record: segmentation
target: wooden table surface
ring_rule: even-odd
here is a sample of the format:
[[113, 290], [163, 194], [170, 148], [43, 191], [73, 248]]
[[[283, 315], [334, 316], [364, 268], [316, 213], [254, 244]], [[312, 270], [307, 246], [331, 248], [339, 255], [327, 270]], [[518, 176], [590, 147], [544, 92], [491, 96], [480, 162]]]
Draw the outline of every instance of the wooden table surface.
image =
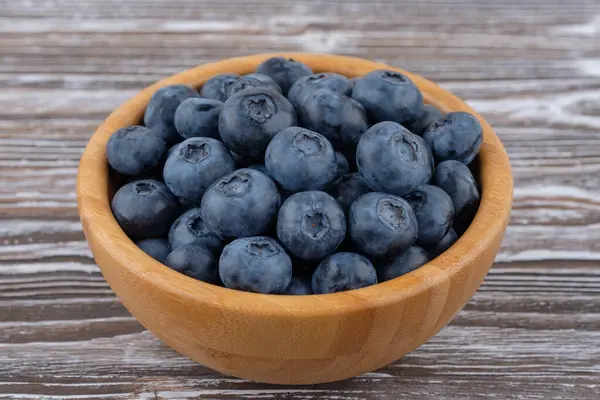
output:
[[[170, 0], [0, 0], [0, 398], [23, 399], [264, 399], [600, 399], [600, 1], [586, 0], [311, 0]], [[245, 54], [279, 50], [341, 53], [387, 62], [424, 75], [466, 99], [493, 124], [509, 152], [515, 176], [514, 211], [500, 255], [482, 287], [455, 320], [428, 343], [395, 364], [345, 382], [307, 387], [270, 386], [222, 376], [176, 354], [147, 332], [124, 309], [104, 281], [85, 243], [76, 212], [75, 179], [78, 159], [90, 135], [109, 112], [140, 89], [165, 76], [208, 61]]]

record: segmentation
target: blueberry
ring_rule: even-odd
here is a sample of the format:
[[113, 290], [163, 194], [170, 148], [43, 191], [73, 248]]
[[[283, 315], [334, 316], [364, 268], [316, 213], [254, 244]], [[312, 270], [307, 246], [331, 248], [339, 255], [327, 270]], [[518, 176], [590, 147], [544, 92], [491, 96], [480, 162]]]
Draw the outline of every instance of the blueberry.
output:
[[422, 136], [425, 132], [429, 126], [437, 120], [443, 118], [444, 114], [432, 105], [423, 105], [420, 115], [418, 119], [412, 123], [406, 126], [411, 132], [417, 135]]
[[189, 98], [181, 103], [177, 109], [174, 118], [174, 124], [179, 134], [185, 139], [193, 137], [208, 137], [220, 139], [218, 128], [218, 120], [223, 106], [223, 102], [214, 99], [196, 98]]
[[356, 146], [362, 135], [368, 128], [366, 112], [360, 103], [351, 98], [327, 89], [318, 89], [309, 93], [305, 96], [304, 100], [298, 109], [298, 116], [299, 124], [308, 129], [321, 133], [330, 140], [336, 149], [346, 151], [352, 151]]
[[353, 83], [347, 78], [345, 76], [334, 73], [321, 73], [302, 77], [295, 81], [288, 93], [287, 96], [289, 100], [296, 109], [299, 108], [306, 95], [315, 90], [320, 89], [328, 89], [349, 97], [352, 91]]
[[277, 221], [277, 235], [282, 244], [293, 254], [299, 258], [306, 260], [315, 260], [320, 259], [334, 252], [344, 239], [346, 232], [346, 219], [343, 211], [333, 197], [321, 191], [307, 191], [292, 195], [282, 204]]
[[220, 251], [222, 247], [222, 241], [220, 235], [208, 228], [202, 217], [202, 211], [199, 207], [189, 210], [177, 218], [170, 228], [168, 236], [169, 242], [172, 249], [188, 244], [193, 243], [202, 245], [216, 253]]
[[448, 160], [456, 160], [464, 164], [469, 164], [477, 155], [482, 144], [482, 128], [478, 120], [471, 114], [464, 112], [452, 112], [432, 123], [423, 135], [424, 139], [429, 146], [436, 161], [440, 162]]
[[356, 289], [372, 285], [377, 283], [377, 277], [376, 270], [368, 259], [358, 254], [354, 253], [341, 252], [331, 255], [322, 261], [313, 274], [311, 284], [313, 293], [318, 294], [332, 293]]
[[151, 172], [160, 162], [166, 150], [166, 145], [165, 141], [150, 129], [142, 126], [129, 126], [131, 127], [121, 128], [111, 135], [107, 143], [106, 150], [107, 159], [113, 169], [122, 174], [130, 176], [136, 176]]
[[200, 97], [207, 98], [217, 100], [224, 102], [228, 98], [229, 88], [241, 77], [236, 74], [221, 74], [215, 76], [202, 85], [200, 92]]
[[417, 243], [424, 245], [438, 242], [443, 238], [451, 227], [454, 215], [454, 206], [452, 200], [445, 191], [435, 186], [427, 185], [421, 185], [414, 191], [404, 196], [404, 198], [411, 206], [415, 213], [418, 224], [418, 238]]
[[214, 183], [206, 192], [202, 201], [203, 218], [207, 225], [223, 236], [233, 237], [256, 236], [264, 233], [275, 219], [281, 203], [280, 195], [274, 182], [267, 175], [252, 169], [239, 169], [225, 176]]
[[298, 277], [292, 277], [290, 283], [285, 289], [282, 294], [287, 295], [308, 295], [312, 294], [311, 282], [305, 279]]
[[237, 168], [241, 168], [248, 167], [249, 165], [249, 160], [247, 160], [243, 157], [236, 153], [232, 151], [230, 151], [231, 155], [235, 162]]
[[189, 208], [199, 205], [207, 188], [218, 179], [235, 170], [235, 163], [229, 151], [222, 142], [211, 138], [198, 137], [188, 139], [181, 143], [166, 161], [163, 172], [164, 181], [169, 188], [179, 199], [182, 204]]
[[371, 190], [359, 173], [350, 173], [343, 176], [334, 182], [329, 192], [336, 200], [344, 211], [346, 213], [348, 212], [352, 203], [361, 196], [367, 193], [371, 192]]
[[292, 262], [281, 245], [275, 240], [269, 237], [260, 236], [236, 239], [224, 248], [219, 261], [219, 272], [221, 279], [227, 288], [266, 294], [275, 294], [282, 293], [289, 284], [292, 276]]
[[322, 135], [300, 127], [289, 127], [278, 133], [268, 145], [265, 157], [265, 165], [269, 173], [284, 189], [294, 192], [306, 190], [316, 190], [325, 189], [336, 177], [337, 165], [334, 149], [328, 140]]
[[157, 90], [151, 98], [144, 114], [144, 124], [149, 127], [160, 126], [164, 131], [164, 135], [168, 137], [177, 134], [174, 124], [174, 117], [177, 107], [186, 99], [199, 96], [197, 92], [192, 88], [185, 85], [178, 84], [163, 87]]
[[212, 252], [204, 246], [195, 243], [191, 243], [179, 247], [173, 250], [167, 257], [164, 264], [176, 271], [198, 280], [210, 283], [218, 283], [218, 270], [216, 261]]
[[427, 253], [423, 248], [416, 246], [412, 246], [401, 253], [394, 259], [377, 266], [378, 278], [380, 282], [382, 282], [390, 280], [406, 274], [420, 267], [429, 261], [429, 257]]
[[350, 167], [347, 159], [343, 154], [339, 152], [335, 152], [336, 166], [337, 164], [336, 174], [334, 179], [336, 179], [336, 180], [349, 173], [350, 169]]
[[139, 239], [160, 237], [166, 234], [170, 226], [179, 214], [179, 205], [176, 198], [162, 182], [148, 179], [131, 182], [125, 185], [116, 192], [110, 204], [115, 218], [125, 233], [130, 237]]
[[433, 171], [433, 159], [429, 149], [421, 137], [413, 134], [399, 124], [392, 122], [381, 122], [371, 127], [362, 137], [358, 144], [356, 159], [358, 169], [366, 183], [374, 190], [402, 196], [412, 191], [422, 184], [430, 182]]
[[167, 144], [169, 146], [180, 143], [183, 139], [181, 135], [179, 134], [174, 126], [168, 127], [162, 124], [158, 124], [150, 128], [153, 132], [164, 140]]
[[377, 192], [365, 194], [358, 198], [350, 207], [348, 220], [349, 232], [352, 242], [358, 250], [367, 254], [378, 257], [392, 258], [415, 243], [418, 233], [417, 219], [410, 205], [402, 198], [393, 195]]
[[245, 158], [256, 160], [261, 160], [269, 143], [277, 133], [288, 127], [296, 125], [297, 121], [296, 114], [293, 107], [285, 97], [279, 93], [268, 89], [247, 89], [236, 94], [229, 98], [225, 103], [219, 119], [219, 131], [222, 139], [230, 149]]
[[262, 63], [257, 67], [256, 72], [270, 76], [279, 86], [281, 89], [283, 94], [286, 95], [295, 81], [304, 76], [311, 75], [313, 72], [309, 66], [289, 58], [287, 59], [283, 57], [275, 57], [267, 60]]
[[231, 96], [242, 90], [246, 90], [250, 88], [264, 88], [273, 90], [279, 93], [282, 93], [281, 89], [277, 83], [270, 77], [268, 75], [256, 73], [252, 73], [241, 77], [234, 83], [230, 86], [228, 92], [228, 96]]
[[163, 264], [171, 250], [168, 241], [164, 239], [152, 238], [150, 239], [145, 239], [137, 242], [136, 245], [143, 251], [157, 261]]
[[439, 242], [432, 245], [428, 245], [425, 249], [429, 255], [430, 259], [434, 259], [441, 254], [451, 247], [457, 240], [458, 236], [455, 230], [452, 227], [445, 236]]
[[465, 230], [469, 226], [475, 215], [479, 206], [480, 200], [480, 195], [477, 184], [468, 167], [458, 161], [450, 160], [439, 163], [430, 183], [442, 189], [450, 196], [454, 205], [454, 226], [461, 231]]
[[419, 117], [423, 103], [423, 97], [417, 86], [407, 77], [395, 71], [383, 70], [376, 70], [358, 79], [354, 84], [352, 93], [352, 97], [363, 105], [373, 123], [385, 121], [393, 121], [404, 125], [414, 122]]

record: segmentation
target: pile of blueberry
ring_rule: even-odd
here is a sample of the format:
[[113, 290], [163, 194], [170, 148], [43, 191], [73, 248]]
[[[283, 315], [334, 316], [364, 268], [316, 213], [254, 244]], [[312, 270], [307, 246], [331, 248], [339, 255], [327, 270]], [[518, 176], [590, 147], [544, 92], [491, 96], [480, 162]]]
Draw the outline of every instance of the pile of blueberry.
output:
[[112, 199], [112, 211], [121, 228], [146, 253], [171, 268], [196, 279], [234, 289], [269, 294], [321, 294], [355, 289], [398, 277], [419, 267], [449, 248], [471, 223], [481, 200], [478, 186], [468, 166], [481, 149], [482, 129], [476, 117], [464, 112], [443, 113], [424, 103], [422, 94], [410, 79], [396, 71], [378, 70], [352, 80], [336, 73], [313, 73], [310, 67], [291, 59], [273, 58], [262, 63], [255, 72], [244, 76], [229, 74], [216, 75], [197, 90], [181, 84], [162, 87], [152, 96], [144, 115], [144, 126], [133, 126], [116, 130], [107, 143], [107, 156], [115, 183], [124, 182]]

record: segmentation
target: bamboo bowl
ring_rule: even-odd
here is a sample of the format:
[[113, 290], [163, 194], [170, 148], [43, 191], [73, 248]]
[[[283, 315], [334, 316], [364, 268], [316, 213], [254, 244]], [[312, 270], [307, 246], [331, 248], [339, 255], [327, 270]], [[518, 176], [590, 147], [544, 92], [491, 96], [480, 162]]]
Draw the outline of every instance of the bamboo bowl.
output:
[[[176, 351], [219, 372], [255, 381], [280, 384], [311, 384], [342, 380], [383, 367], [399, 359], [425, 342], [447, 325], [473, 295], [485, 277], [499, 249], [508, 221], [512, 200], [512, 178], [507, 154], [491, 127], [463, 101], [426, 79], [389, 66], [356, 58], [330, 55], [329, 54], [265, 54], [230, 59], [197, 67], [165, 79], [147, 88], [113, 112], [93, 135], [80, 161], [77, 182], [77, 201], [84, 232], [95, 259], [113, 291], [140, 323]], [[118, 128], [139, 123], [151, 94], [164, 85], [182, 83], [198, 87], [217, 73], [251, 73], [264, 59], [280, 55], [292, 57], [311, 66], [315, 73], [329, 71], [352, 77], [360, 76], [376, 69], [394, 69], [406, 74], [420, 87], [426, 101], [445, 112], [462, 110], [476, 114], [483, 127], [483, 144], [478, 157], [479, 169], [476, 173], [482, 192], [481, 205], [473, 222], [466, 232], [449, 250], [419, 269], [399, 278], [362, 289], [326, 295], [296, 296], [265, 295], [231, 290], [191, 279], [164, 266], [142, 252], [122, 231], [111, 213], [110, 200], [112, 189], [109, 179], [105, 148], [109, 136]]]

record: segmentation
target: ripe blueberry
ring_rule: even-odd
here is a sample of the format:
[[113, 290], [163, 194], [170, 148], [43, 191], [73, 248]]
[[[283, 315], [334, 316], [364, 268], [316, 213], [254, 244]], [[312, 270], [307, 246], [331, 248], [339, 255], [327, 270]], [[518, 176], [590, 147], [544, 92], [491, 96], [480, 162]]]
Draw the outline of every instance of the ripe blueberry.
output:
[[346, 213], [348, 212], [352, 203], [357, 199], [364, 194], [371, 192], [371, 190], [359, 173], [350, 173], [343, 176], [334, 182], [329, 192], [336, 200], [344, 211]]
[[321, 191], [307, 191], [292, 195], [284, 202], [279, 211], [277, 222], [277, 235], [282, 244], [296, 257], [306, 260], [315, 260], [320, 259], [334, 252], [344, 239], [346, 232], [346, 220], [343, 211], [333, 197]]
[[219, 274], [224, 284], [227, 288], [266, 294], [273, 294], [282, 293], [289, 284], [292, 276], [292, 263], [290, 258], [278, 242], [270, 237], [257, 236], [236, 239], [224, 248], [219, 261]]
[[268, 75], [256, 73], [252, 73], [241, 77], [234, 83], [229, 87], [228, 94], [229, 97], [237, 93], [237, 92], [251, 88], [264, 88], [273, 90], [281, 94], [281, 89], [277, 83], [270, 77]]
[[229, 88], [241, 77], [236, 74], [221, 74], [215, 76], [202, 85], [200, 92], [200, 97], [207, 98], [217, 100], [224, 102], [228, 98]]
[[181, 246], [173, 250], [167, 257], [164, 264], [176, 271], [198, 280], [215, 284], [219, 282], [217, 264], [213, 254], [210, 250], [201, 245], [193, 243]]
[[378, 192], [364, 194], [351, 205], [348, 218], [349, 232], [352, 242], [358, 250], [370, 255], [378, 257], [392, 258], [415, 243], [418, 233], [417, 219], [410, 205], [400, 197]]
[[451, 247], [457, 240], [458, 236], [455, 230], [452, 227], [448, 232], [439, 242], [425, 247], [430, 259], [434, 259], [441, 254]]
[[280, 195], [274, 182], [267, 175], [252, 169], [239, 169], [223, 177], [214, 183], [206, 192], [202, 201], [202, 216], [208, 226], [223, 236], [233, 237], [256, 236], [264, 233], [275, 219], [281, 203]]
[[176, 198], [162, 182], [148, 179], [131, 182], [125, 185], [118, 190], [113, 197], [111, 205], [114, 216], [122, 229], [129, 237], [139, 239], [160, 237], [166, 234], [170, 226], [179, 214], [179, 205]]
[[309, 280], [299, 277], [292, 277], [290, 282], [282, 294], [287, 295], [308, 295], [312, 294], [311, 283]]
[[285, 128], [296, 125], [297, 121], [296, 114], [293, 107], [283, 95], [272, 90], [260, 88], [241, 91], [229, 98], [225, 103], [219, 119], [219, 131], [222, 139], [232, 151], [247, 159], [259, 161], [263, 159], [266, 148], [275, 135]]
[[439, 242], [446, 234], [451, 227], [454, 216], [454, 206], [452, 200], [445, 191], [435, 186], [429, 185], [421, 185], [414, 191], [404, 196], [404, 198], [411, 206], [415, 213], [418, 223], [418, 238], [417, 243], [423, 245]]
[[136, 245], [143, 251], [157, 261], [163, 264], [171, 250], [168, 241], [164, 239], [158, 238], [152, 238], [150, 239], [146, 239], [136, 242]]
[[177, 109], [174, 118], [174, 124], [179, 134], [185, 139], [196, 137], [208, 137], [220, 139], [218, 128], [218, 122], [220, 113], [222, 109], [223, 103], [217, 100], [202, 98], [189, 98], [181, 103]]
[[286, 95], [295, 81], [302, 77], [313, 73], [311, 68], [304, 64], [289, 58], [287, 59], [283, 57], [275, 57], [267, 60], [260, 64], [256, 70], [256, 73], [264, 74], [269, 76], [278, 84], [281, 89], [283, 94]]
[[475, 158], [479, 151], [482, 143], [482, 128], [478, 120], [471, 114], [464, 112], [452, 112], [432, 123], [423, 135], [423, 138], [429, 146], [436, 161], [440, 162], [448, 160], [456, 160], [464, 164], [468, 164]]
[[198, 93], [192, 88], [185, 85], [178, 84], [163, 87], [157, 90], [151, 98], [144, 114], [144, 124], [149, 127], [161, 127], [164, 131], [165, 137], [170, 137], [177, 134], [174, 124], [174, 117], [176, 110], [181, 103], [185, 100], [192, 97], [199, 97]]
[[152, 130], [142, 126], [130, 126], [116, 131], [108, 140], [106, 150], [107, 159], [112, 168], [123, 175], [134, 176], [150, 173], [161, 161], [166, 150], [166, 142]]
[[222, 142], [211, 138], [199, 137], [187, 139], [178, 146], [166, 161], [163, 171], [164, 182], [179, 199], [182, 204], [188, 208], [198, 206], [206, 189], [218, 179], [235, 170], [235, 163], [229, 151]]
[[333, 254], [322, 261], [313, 274], [311, 284], [313, 293], [318, 294], [332, 293], [356, 289], [372, 285], [377, 283], [377, 277], [376, 270], [368, 259], [358, 254], [342, 252]]
[[381, 122], [371, 127], [361, 138], [358, 144], [356, 159], [358, 170], [365, 181], [373, 190], [390, 193], [395, 195], [402, 196], [417, 188], [421, 184], [428, 183], [433, 173], [433, 159], [430, 151], [422, 138], [409, 132], [405, 127], [393, 122]]
[[454, 227], [460, 231], [464, 231], [471, 223], [477, 211], [480, 201], [480, 195], [477, 184], [468, 167], [458, 161], [450, 160], [439, 163], [430, 183], [442, 189], [450, 196], [454, 205]]
[[330, 141], [336, 149], [348, 152], [352, 152], [359, 141], [362, 135], [368, 128], [366, 111], [361, 104], [351, 98], [327, 89], [318, 89], [311, 92], [305, 96], [304, 100], [298, 109], [298, 116], [299, 124], [306, 128], [322, 134]]
[[295, 81], [289, 91], [287, 96], [289, 100], [296, 109], [298, 109], [302, 103], [306, 95], [315, 90], [320, 89], [328, 89], [349, 97], [352, 91], [353, 84], [349, 79], [342, 75], [334, 73], [321, 73], [302, 77]]
[[412, 123], [405, 126], [414, 134], [421, 136], [423, 135], [429, 126], [437, 120], [443, 118], [443, 113], [433, 106], [428, 104], [423, 106], [420, 115], [418, 119]]
[[202, 217], [202, 210], [199, 208], [194, 208], [187, 211], [176, 219], [174, 223], [170, 227], [168, 236], [170, 247], [173, 249], [191, 243], [200, 244], [212, 251], [216, 253], [220, 251], [222, 247], [222, 241], [220, 235], [208, 228]]
[[405, 250], [392, 260], [386, 261], [376, 267], [380, 283], [406, 274], [420, 267], [429, 261], [429, 257], [427, 253], [423, 248], [416, 246], [412, 246]]
[[278, 133], [268, 145], [265, 157], [265, 165], [268, 172], [283, 188], [289, 191], [296, 192], [307, 190], [317, 190], [324, 189], [334, 180], [337, 170], [337, 165], [335, 153], [331, 144], [324, 136], [306, 129], [297, 127], [289, 127]]
[[387, 121], [393, 121], [405, 125], [413, 122], [419, 117], [423, 103], [423, 97], [420, 91], [417, 87], [409, 78], [404, 75], [394, 71], [384, 70], [375, 70], [356, 80], [352, 93], [352, 97], [363, 105], [367, 112], [372, 123]]

